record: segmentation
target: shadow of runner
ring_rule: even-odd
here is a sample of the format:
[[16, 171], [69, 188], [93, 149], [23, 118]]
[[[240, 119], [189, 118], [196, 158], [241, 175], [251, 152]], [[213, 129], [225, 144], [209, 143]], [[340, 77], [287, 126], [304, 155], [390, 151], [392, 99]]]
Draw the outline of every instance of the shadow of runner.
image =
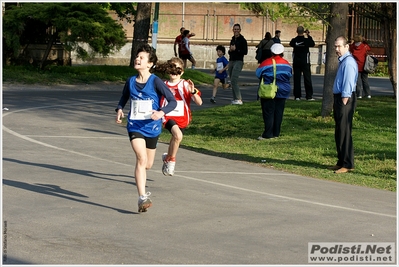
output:
[[15, 159], [7, 158], [3, 158], [3, 161], [14, 162], [12, 163], [22, 164], [39, 167], [51, 169], [51, 170], [62, 171], [68, 173], [78, 174], [81, 175], [95, 178], [104, 180], [120, 182], [130, 184], [136, 186], [136, 182], [128, 182], [110, 178], [102, 177], [103, 176], [111, 176], [129, 178], [133, 178], [134, 180], [134, 176], [124, 175], [115, 174], [111, 174], [95, 172], [90, 170], [76, 169], [65, 167], [64, 167], [57, 165], [38, 163], [29, 162]]
[[5, 179], [3, 179], [3, 185], [5, 185], [14, 187], [34, 192], [48, 195], [62, 198], [82, 203], [100, 207], [111, 209], [119, 212], [125, 214], [138, 214], [138, 213], [120, 209], [111, 207], [104, 205], [84, 200], [77, 199], [68, 195], [79, 197], [83, 197], [87, 198], [88, 197], [77, 193], [62, 189], [59, 186], [46, 184], [47, 185], [38, 184], [36, 185], [23, 182], [14, 181]]

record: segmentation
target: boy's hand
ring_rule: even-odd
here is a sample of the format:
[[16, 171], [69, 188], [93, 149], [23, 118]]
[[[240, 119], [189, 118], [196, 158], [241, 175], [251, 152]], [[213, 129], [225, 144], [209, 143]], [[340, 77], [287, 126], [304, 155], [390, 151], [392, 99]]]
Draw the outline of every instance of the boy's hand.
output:
[[151, 119], [156, 120], [158, 120], [162, 118], [165, 114], [163, 111], [159, 111], [153, 110], [152, 111]]
[[120, 119], [124, 118], [124, 114], [122, 110], [120, 108], [117, 112], [116, 119], [116, 123], [120, 124], [121, 122], [122, 124], [122, 120]]
[[187, 80], [188, 84], [188, 88], [190, 92], [194, 92], [195, 87], [193, 82], [189, 79]]

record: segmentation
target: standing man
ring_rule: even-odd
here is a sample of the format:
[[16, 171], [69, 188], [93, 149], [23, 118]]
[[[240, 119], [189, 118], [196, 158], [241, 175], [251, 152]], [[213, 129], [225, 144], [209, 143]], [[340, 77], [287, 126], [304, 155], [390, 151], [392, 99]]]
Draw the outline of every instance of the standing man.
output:
[[271, 39], [275, 42], [273, 43], [281, 43], [280, 38], [281, 32], [280, 30], [276, 30], [275, 32], [275, 36]]
[[234, 24], [233, 29], [234, 35], [230, 42], [230, 47], [228, 51], [229, 56], [230, 56], [229, 60], [228, 71], [231, 82], [233, 94], [233, 100], [231, 103], [234, 105], [241, 105], [243, 104], [239, 86], [238, 85], [238, 79], [243, 67], [244, 61], [243, 62], [244, 55], [247, 55], [248, 51], [247, 41], [244, 36], [240, 34], [241, 30], [240, 24]]
[[349, 44], [347, 40], [344, 36], [340, 36], [335, 39], [334, 45], [336, 53], [338, 56], [339, 65], [333, 87], [334, 100], [333, 109], [335, 124], [335, 138], [338, 160], [335, 166], [329, 167], [336, 173], [345, 173], [354, 170], [354, 152], [352, 136], [352, 123], [356, 105], [356, 83], [358, 76], [358, 66], [354, 58], [349, 51]]
[[[180, 35], [179, 35], [175, 38], [174, 47], [174, 53], [176, 58], [178, 55], [176, 48], [176, 46], [178, 46], [179, 58], [180, 56], [180, 46], [182, 42], [183, 38], [183, 33], [185, 30], [184, 26], [183, 28], [182, 26], [180, 29]], [[194, 34], [196, 33], [190, 32], [192, 33], [189, 33], [187, 37], [189, 38], [196, 35]]]
[[300, 25], [297, 29], [297, 37], [293, 38], [290, 42], [290, 46], [293, 47], [293, 63], [294, 85], [294, 96], [295, 100], [300, 100], [302, 95], [301, 90], [301, 78], [302, 72], [304, 77], [304, 83], [306, 95], [306, 100], [315, 100], [313, 97], [313, 89], [311, 77], [311, 73], [310, 56], [309, 47], [314, 47], [315, 43], [311, 36], [304, 33], [304, 28]]

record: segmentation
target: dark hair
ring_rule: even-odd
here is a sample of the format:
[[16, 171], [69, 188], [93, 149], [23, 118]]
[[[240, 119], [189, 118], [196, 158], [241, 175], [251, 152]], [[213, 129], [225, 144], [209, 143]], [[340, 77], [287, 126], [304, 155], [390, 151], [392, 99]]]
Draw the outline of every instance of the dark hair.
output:
[[278, 34], [282, 32], [280, 30], [276, 30], [275, 33], [276, 34]]
[[223, 54], [225, 54], [225, 50], [226, 51], [224, 46], [220, 45], [219, 44], [216, 48], [216, 51], [220, 50], [220, 52], [221, 50]]
[[233, 28], [237, 26], [241, 29], [241, 28], [240, 24], [237, 23], [233, 25]]
[[172, 58], [166, 62], [159, 64], [155, 67], [155, 70], [157, 73], [164, 74], [181, 75], [183, 71], [182, 67], [178, 67], [177, 68], [176, 63], [178, 63], [181, 65], [179, 66], [184, 66], [184, 63], [182, 59], [177, 57], [174, 57]]
[[136, 57], [140, 52], [144, 52], [149, 53], [149, 62], [151, 62], [155, 65], [158, 60], [156, 53], [153, 47], [152, 47], [148, 44], [144, 44], [140, 46], [139, 46], [136, 53]]
[[272, 39], [271, 33], [270, 32], [266, 32], [265, 37], [266, 40], [268, 40]]
[[[136, 58], [140, 52], [145, 52], [149, 54], [149, 62], [153, 63], [154, 65], [155, 66], [158, 60], [157, 56], [154, 49], [148, 44], [144, 44], [140, 46], [139, 46], [136, 53]], [[151, 73], [153, 69], [151, 67], [150, 71]]]
[[188, 35], [190, 31], [188, 30], [184, 30], [183, 32], [183, 36], [187, 36]]
[[181, 33], [184, 28], [185, 30], [185, 27], [181, 27], [180, 30]]

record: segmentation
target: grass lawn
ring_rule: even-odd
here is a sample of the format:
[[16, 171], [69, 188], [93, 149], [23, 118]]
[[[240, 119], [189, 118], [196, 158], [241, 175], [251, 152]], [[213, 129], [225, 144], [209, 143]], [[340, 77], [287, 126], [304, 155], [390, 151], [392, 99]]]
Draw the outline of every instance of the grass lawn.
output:
[[[287, 100], [282, 127], [281, 136], [276, 139], [259, 141], [255, 140], [262, 133], [263, 125], [260, 102], [247, 102], [241, 106], [227, 106], [193, 111], [193, 122], [187, 129], [181, 147], [217, 156], [233, 159], [310, 177], [392, 191], [396, 191], [397, 163], [396, 164], [397, 146], [396, 139], [397, 135], [396, 100], [389, 97], [374, 97], [370, 99], [359, 99], [354, 119], [353, 134], [355, 153], [355, 172], [337, 175], [325, 168], [336, 163], [336, 152], [334, 138], [334, 122], [332, 117], [320, 118], [321, 102], [296, 101]], [[42, 71], [30, 66], [3, 66], [3, 82], [33, 84], [69, 84], [101, 82], [105, 81], [123, 83], [127, 77], [135, 74], [135, 70], [126, 66], [87, 66], [65, 67], [51, 66]], [[186, 70], [182, 78], [190, 79], [197, 84], [213, 84], [213, 76], [194, 70]], [[170, 134], [164, 130], [160, 137], [160, 141], [169, 142]]]
[[[353, 133], [355, 152], [355, 171], [347, 174], [335, 174], [326, 168], [337, 163], [334, 136], [334, 118], [323, 118], [319, 116], [321, 107], [321, 102], [310, 102], [287, 100], [282, 127], [281, 136], [275, 139], [259, 141], [255, 139], [263, 132], [263, 122], [259, 102], [247, 102], [241, 106], [226, 106], [194, 111], [192, 124], [186, 129], [182, 147], [204, 153], [247, 162], [305, 176], [382, 189], [396, 191], [396, 100], [389, 97], [373, 97], [372, 101], [366, 100], [359, 100], [354, 120]], [[164, 130], [160, 138], [162, 142], [169, 142], [170, 134]], [[245, 114], [240, 116], [234, 114]]]

